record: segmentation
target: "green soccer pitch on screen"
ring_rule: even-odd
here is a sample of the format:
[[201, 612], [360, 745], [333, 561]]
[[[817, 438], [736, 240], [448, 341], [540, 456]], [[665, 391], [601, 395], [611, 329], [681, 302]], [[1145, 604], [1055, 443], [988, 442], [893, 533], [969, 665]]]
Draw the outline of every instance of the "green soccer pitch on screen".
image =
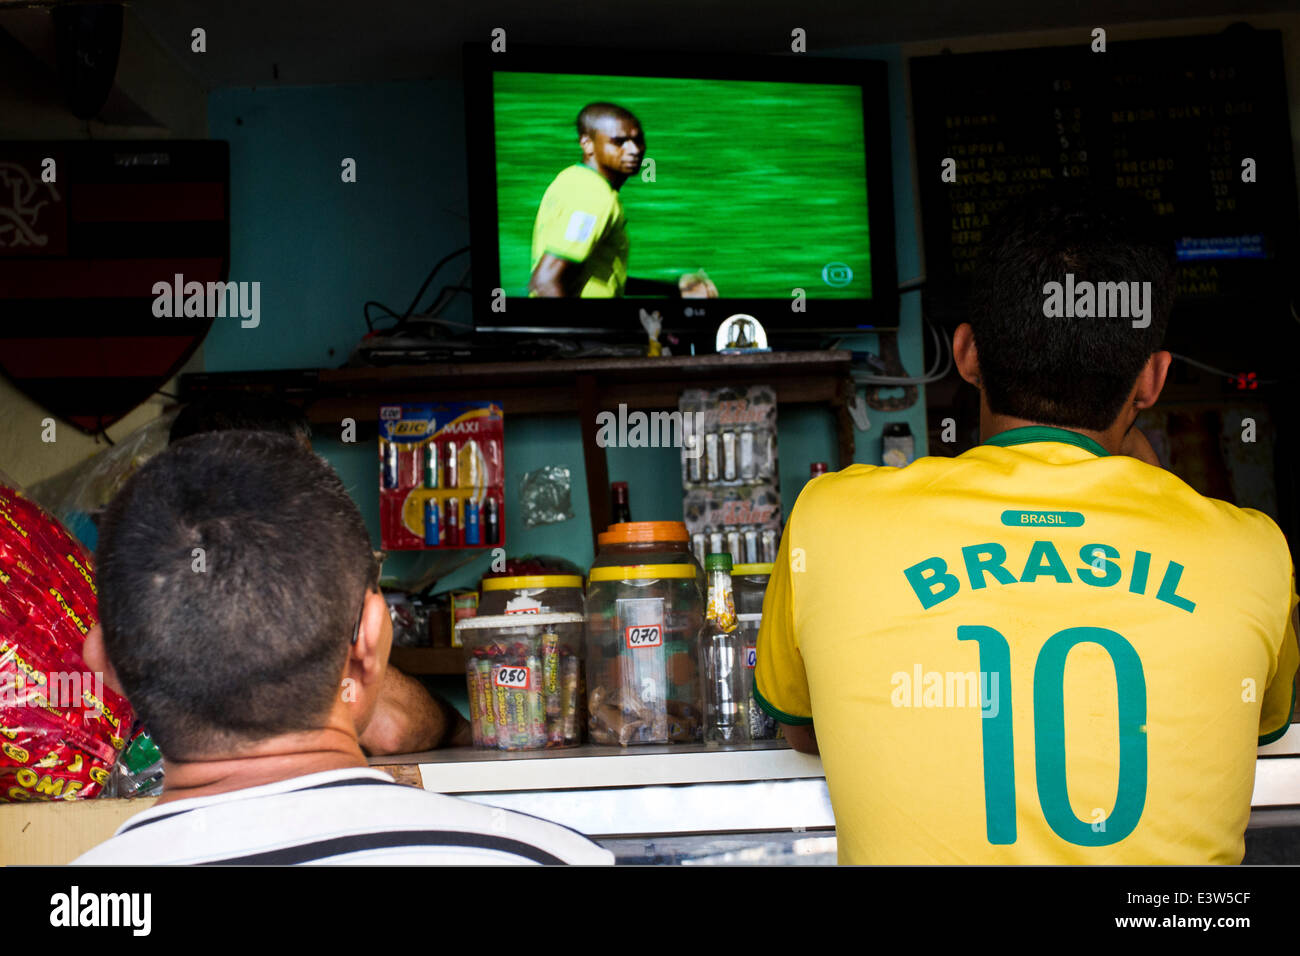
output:
[[[585, 105], [598, 102], [615, 104], [635, 117], [644, 140], [644, 154], [616, 192], [625, 222], [625, 273], [634, 278], [676, 284], [684, 274], [703, 270], [723, 298], [789, 300], [798, 288], [811, 300], [873, 298], [862, 88], [856, 85], [500, 71], [492, 77], [492, 122], [494, 138], [500, 278], [506, 297], [527, 297], [536, 258], [535, 232], [542, 198], [563, 171], [584, 161], [575, 120]], [[604, 218], [591, 223], [580, 219], [568, 224], [570, 236], [605, 227]]]

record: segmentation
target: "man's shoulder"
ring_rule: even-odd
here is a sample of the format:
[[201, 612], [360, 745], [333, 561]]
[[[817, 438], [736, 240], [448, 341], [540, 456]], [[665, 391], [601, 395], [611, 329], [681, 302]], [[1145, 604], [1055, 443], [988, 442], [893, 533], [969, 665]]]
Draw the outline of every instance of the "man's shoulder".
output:
[[[1283, 533], [1267, 514], [1201, 494], [1172, 472], [1122, 455], [1101, 459], [1088, 459], [1079, 465], [1123, 470], [1124, 481], [1115, 481], [1108, 475], [1104, 484], [1113, 487], [1128, 509], [1142, 511], [1142, 503], [1149, 500], [1154, 513], [1165, 515], [1194, 532], [1221, 535], [1273, 556], [1288, 555], [1284, 566], [1289, 566], [1289, 550]], [[971, 452], [954, 458], [935, 456], [922, 457], [902, 468], [881, 465], [857, 464], [809, 480], [797, 499], [802, 511], [808, 513], [820, 507], [838, 507], [846, 500], [860, 503], [866, 490], [878, 501], [880, 496], [930, 494], [940, 487], [947, 494], [967, 490], [972, 494], [983, 494], [988, 480], [1004, 481], [1007, 469], [1001, 462], [985, 460], [991, 446], [979, 446]], [[1104, 507], [1106, 502], [1093, 502], [1094, 507]]]
[[799, 502], [833, 501], [842, 495], [857, 495], [864, 485], [896, 481], [899, 474], [926, 461], [942, 461], [942, 459], [921, 459], [905, 468], [861, 463], [854, 463], [838, 471], [825, 473], [809, 480], [799, 494]]
[[598, 173], [580, 164], [574, 164], [560, 171], [552, 181], [547, 191], [547, 196], [595, 201], [612, 202], [618, 195]]
[[[1199, 505], [1204, 520], [1205, 544], [1219, 552], [1228, 561], [1240, 560], [1246, 562], [1246, 566], [1257, 564], [1267, 568], [1275, 568], [1284, 573], [1291, 568], [1290, 550], [1285, 536], [1272, 517], [1258, 510], [1202, 495], [1189, 488]], [[1200, 529], [1188, 528], [1193, 532]]]
[[221, 801], [185, 808], [186, 800], [147, 811], [124, 824], [114, 837], [73, 861], [77, 864], [198, 863], [442, 862], [612, 864], [613, 856], [579, 832], [552, 822], [367, 776], [242, 798], [238, 790]]
[[1202, 537], [1208, 547], [1217, 548], [1235, 541], [1244, 551], [1281, 559], [1282, 568], [1290, 567], [1289, 548], [1283, 533], [1273, 519], [1264, 512], [1203, 494], [1174, 472], [1127, 456], [1118, 455], [1102, 460], [1123, 470], [1124, 482], [1115, 482], [1118, 496], [1128, 507], [1149, 505], [1151, 514], [1165, 519], [1186, 535]]

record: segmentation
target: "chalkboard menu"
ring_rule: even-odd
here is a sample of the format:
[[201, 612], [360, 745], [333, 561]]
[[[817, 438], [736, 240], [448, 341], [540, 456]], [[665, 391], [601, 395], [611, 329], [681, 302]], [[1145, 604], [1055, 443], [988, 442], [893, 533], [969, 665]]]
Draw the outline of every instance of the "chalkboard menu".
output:
[[[1280, 33], [1242, 27], [1214, 36], [1108, 43], [1104, 52], [1094, 52], [1091, 36], [1081, 31], [1078, 46], [915, 58], [911, 63], [913, 109], [930, 313], [950, 323], [963, 319], [965, 295], [987, 224], [1007, 203], [1029, 193], [1068, 183], [1095, 192], [1122, 192], [1149, 203], [1178, 253], [1179, 309], [1185, 332], [1204, 331], [1225, 308], [1247, 306], [1264, 321], [1282, 322], [1297, 265], [1297, 206]], [[948, 179], [943, 176], [945, 159], [954, 160]]]

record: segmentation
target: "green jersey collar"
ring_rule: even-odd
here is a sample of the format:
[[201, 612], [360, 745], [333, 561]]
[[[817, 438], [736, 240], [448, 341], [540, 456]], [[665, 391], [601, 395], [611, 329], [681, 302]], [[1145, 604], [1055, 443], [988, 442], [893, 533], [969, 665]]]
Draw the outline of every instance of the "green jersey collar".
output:
[[1106, 457], [1110, 455], [1103, 446], [1090, 437], [1065, 429], [1048, 426], [1035, 425], [1015, 428], [1004, 431], [985, 440], [982, 444], [1006, 447], [1020, 444], [1038, 442], [1058, 442], [1072, 445], [1082, 448], [1099, 457]]

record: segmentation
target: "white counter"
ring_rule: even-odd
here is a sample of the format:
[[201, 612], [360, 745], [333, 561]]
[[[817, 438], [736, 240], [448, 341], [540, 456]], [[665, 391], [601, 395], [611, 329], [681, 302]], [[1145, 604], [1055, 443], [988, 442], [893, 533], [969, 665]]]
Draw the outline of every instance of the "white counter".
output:
[[[782, 741], [765, 741], [742, 748], [699, 745], [644, 746], [627, 748], [587, 745], [579, 748], [516, 752], [481, 751], [464, 748], [372, 759], [372, 765], [415, 764], [425, 789], [544, 817], [596, 836], [826, 829], [835, 827], [820, 758], [797, 753]], [[1293, 725], [1283, 738], [1259, 750], [1252, 805], [1258, 812], [1300, 805], [1300, 725]]]
[[528, 790], [532, 791], [713, 783], [727, 783], [824, 777], [820, 758], [794, 752], [783, 741], [763, 741], [741, 748], [688, 745], [641, 746], [628, 748], [590, 745], [577, 748], [527, 752], [476, 751], [465, 749], [435, 751], [419, 755], [418, 762], [425, 789], [446, 793]]

